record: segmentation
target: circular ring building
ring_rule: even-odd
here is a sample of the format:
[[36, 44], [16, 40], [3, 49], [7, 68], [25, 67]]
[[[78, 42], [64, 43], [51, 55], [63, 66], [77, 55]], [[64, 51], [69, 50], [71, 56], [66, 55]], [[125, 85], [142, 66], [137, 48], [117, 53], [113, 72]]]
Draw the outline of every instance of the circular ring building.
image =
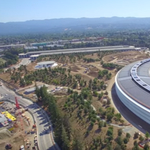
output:
[[119, 98], [125, 106], [129, 109], [136, 115], [146, 122], [150, 124], [150, 59], [144, 59], [146, 60], [139, 61], [126, 66], [119, 71], [116, 76], [115, 81], [115, 86], [116, 92]]

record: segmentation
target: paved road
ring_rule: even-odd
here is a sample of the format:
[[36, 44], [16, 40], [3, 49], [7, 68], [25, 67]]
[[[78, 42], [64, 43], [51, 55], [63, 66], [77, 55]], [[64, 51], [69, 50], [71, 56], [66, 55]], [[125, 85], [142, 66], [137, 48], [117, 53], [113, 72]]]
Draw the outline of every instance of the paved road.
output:
[[[41, 150], [56, 150], [57, 145], [53, 144], [54, 143], [52, 130], [54, 130], [51, 127], [51, 123], [47, 115], [37, 104], [30, 101], [26, 99], [19, 96], [17, 96], [19, 104], [25, 106], [23, 107], [28, 107], [29, 111], [32, 113], [36, 123], [37, 129], [38, 142], [39, 148]], [[15, 102], [15, 96], [16, 96], [14, 92], [9, 90], [4, 86], [0, 86], [0, 93], [2, 97], [3, 95], [3, 99], [7, 99], [13, 102]]]
[[123, 116], [123, 117], [127, 120], [134, 126], [139, 130], [144, 133], [147, 131], [150, 133], [150, 125], [138, 117], [133, 113], [122, 103], [117, 95], [115, 88], [115, 83], [112, 88], [111, 95], [112, 93], [112, 98], [116, 107], [118, 110]]
[[22, 59], [20, 63], [14, 66], [16, 68], [18, 68], [22, 65], [27, 65], [32, 62], [30, 60], [29, 58], [25, 58], [23, 59]]

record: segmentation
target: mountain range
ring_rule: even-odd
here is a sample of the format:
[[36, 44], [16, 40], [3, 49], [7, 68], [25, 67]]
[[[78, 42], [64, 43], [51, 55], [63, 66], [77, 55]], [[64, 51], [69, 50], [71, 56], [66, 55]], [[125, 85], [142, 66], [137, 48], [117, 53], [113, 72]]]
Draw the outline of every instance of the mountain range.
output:
[[0, 35], [12, 34], [31, 33], [46, 33], [70, 31], [85, 30], [111, 30], [130, 29], [149, 29], [150, 27], [150, 18], [139, 18], [129, 17], [125, 18], [121, 17], [114, 17], [108, 18], [103, 17], [99, 18], [76, 18], [78, 19], [72, 18], [55, 19], [39, 20], [33, 20], [22, 22], [10, 22], [4, 23], [0, 22]]

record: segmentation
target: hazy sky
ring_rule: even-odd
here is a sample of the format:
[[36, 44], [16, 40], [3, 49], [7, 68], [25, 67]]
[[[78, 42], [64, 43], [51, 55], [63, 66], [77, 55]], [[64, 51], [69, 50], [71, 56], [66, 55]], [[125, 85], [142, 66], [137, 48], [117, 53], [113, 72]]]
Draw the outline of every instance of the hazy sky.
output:
[[150, 17], [150, 0], [0, 0], [0, 22], [18, 21], [35, 20], [47, 19], [58, 18], [71, 18], [90, 17], [90, 18], [97, 17], [110, 17], [114, 16], [125, 17]]

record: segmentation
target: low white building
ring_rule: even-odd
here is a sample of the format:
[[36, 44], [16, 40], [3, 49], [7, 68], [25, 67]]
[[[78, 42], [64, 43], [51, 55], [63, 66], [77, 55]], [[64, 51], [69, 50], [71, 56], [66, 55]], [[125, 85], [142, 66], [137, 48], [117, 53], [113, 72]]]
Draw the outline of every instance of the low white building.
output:
[[40, 69], [47, 68], [51, 67], [49, 68], [56, 67], [58, 64], [54, 61], [46, 61], [38, 63], [37, 62], [37, 66], [36, 64], [35, 69]]
[[28, 56], [24, 53], [20, 53], [19, 56], [20, 59], [25, 58]]
[[31, 55], [30, 58], [31, 61], [35, 61], [39, 56], [40, 55]]

